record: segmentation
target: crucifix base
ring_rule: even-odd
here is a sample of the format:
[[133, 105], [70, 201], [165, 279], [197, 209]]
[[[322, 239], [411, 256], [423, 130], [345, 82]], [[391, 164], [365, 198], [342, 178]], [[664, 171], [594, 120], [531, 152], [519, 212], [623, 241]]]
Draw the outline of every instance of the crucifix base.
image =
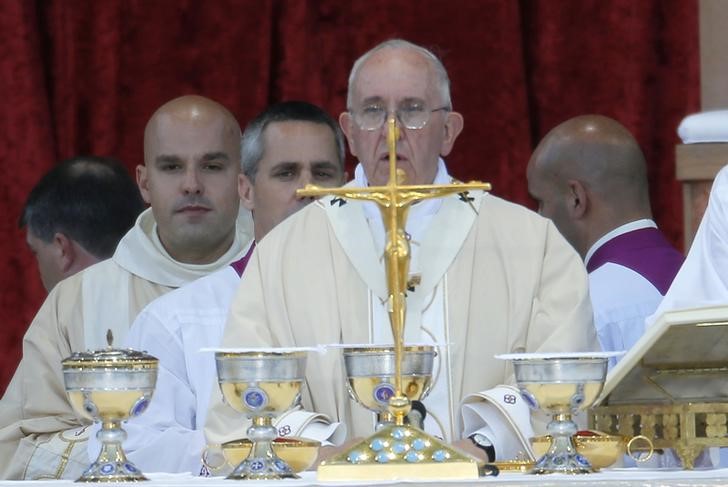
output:
[[371, 481], [401, 479], [477, 479], [479, 475], [478, 463], [475, 459], [417, 428], [407, 425], [390, 425], [382, 428], [369, 437], [356, 444], [347, 451], [321, 463], [317, 472], [318, 480], [334, 481], [353, 480], [367, 480]]

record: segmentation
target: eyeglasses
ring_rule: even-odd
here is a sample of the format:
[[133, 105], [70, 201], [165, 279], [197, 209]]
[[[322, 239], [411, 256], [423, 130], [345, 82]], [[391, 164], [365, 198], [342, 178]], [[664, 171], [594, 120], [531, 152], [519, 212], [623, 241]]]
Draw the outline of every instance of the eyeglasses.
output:
[[[438, 111], [450, 111], [449, 106], [444, 106], [431, 110], [427, 108], [426, 104], [420, 101], [405, 101], [398, 106], [394, 113], [401, 124], [408, 129], [421, 129], [426, 125], [429, 120], [431, 113]], [[371, 131], [380, 129], [386, 120], [390, 112], [383, 104], [377, 103], [364, 106], [361, 110], [356, 111], [350, 110], [355, 122], [362, 130]]]

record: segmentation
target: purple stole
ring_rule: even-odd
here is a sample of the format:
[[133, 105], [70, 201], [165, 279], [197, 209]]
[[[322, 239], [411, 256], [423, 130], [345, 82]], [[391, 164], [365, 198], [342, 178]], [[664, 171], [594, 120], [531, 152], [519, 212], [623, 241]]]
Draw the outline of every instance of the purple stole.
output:
[[240, 278], [247, 265], [255, 247], [255, 242], [253, 242], [250, 247], [247, 253], [240, 259], [230, 264], [237, 273]]
[[620, 235], [610, 240], [595, 251], [588, 263], [586, 270], [590, 273], [607, 263], [615, 263], [631, 269], [644, 277], [664, 296], [682, 264], [685, 257], [675, 249], [657, 228], [643, 228]]

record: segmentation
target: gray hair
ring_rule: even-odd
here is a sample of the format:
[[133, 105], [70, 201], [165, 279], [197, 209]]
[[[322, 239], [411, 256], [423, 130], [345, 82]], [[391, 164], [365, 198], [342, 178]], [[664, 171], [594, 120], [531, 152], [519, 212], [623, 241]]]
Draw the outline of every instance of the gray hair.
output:
[[373, 54], [386, 49], [408, 49], [416, 51], [425, 57], [431, 64], [437, 77], [439, 92], [444, 104], [448, 109], [452, 109], [450, 90], [450, 81], [446, 70], [441, 60], [431, 51], [423, 47], [402, 39], [390, 39], [379, 44], [368, 51], [355, 61], [348, 80], [347, 105], [347, 109], [351, 110], [353, 101], [353, 87], [360, 70], [363, 65]]
[[242, 136], [241, 159], [243, 172], [253, 183], [257, 174], [259, 164], [264, 155], [263, 133], [269, 124], [278, 122], [293, 121], [309, 122], [326, 125], [332, 130], [336, 141], [338, 161], [343, 172], [345, 161], [345, 146], [343, 134], [337, 122], [328, 114], [316, 105], [301, 101], [287, 101], [274, 104], [254, 118], [247, 126]]

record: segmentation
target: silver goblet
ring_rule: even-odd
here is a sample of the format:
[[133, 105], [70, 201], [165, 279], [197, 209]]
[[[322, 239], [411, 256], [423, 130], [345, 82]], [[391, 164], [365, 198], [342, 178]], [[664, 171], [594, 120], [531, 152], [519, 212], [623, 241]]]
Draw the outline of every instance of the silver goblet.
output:
[[62, 366], [66, 390], [71, 403], [76, 413], [87, 420], [101, 422], [101, 429], [96, 433], [101, 445], [101, 451], [95, 462], [84, 472], [77, 482], [118, 482], [148, 480], [128, 459], [121, 446], [127, 435], [121, 426], [121, 422], [140, 414], [147, 408], [156, 384], [158, 365], [158, 360], [150, 355], [132, 350], [109, 349], [76, 353], [62, 361]]
[[[393, 423], [393, 415], [388, 411], [389, 400], [395, 393], [394, 380], [396, 364], [394, 346], [388, 345], [345, 346], [343, 353], [345, 367], [348, 379], [347, 388], [352, 398], [364, 407], [377, 414], [377, 429]], [[411, 401], [421, 401], [431, 390], [433, 365], [436, 352], [433, 346], [428, 345], [404, 346], [402, 369], [402, 392]]]
[[574, 436], [578, 429], [571, 416], [575, 413], [589, 408], [597, 398], [603, 387], [608, 367], [608, 359], [616, 354], [600, 352], [591, 353], [547, 354], [518, 354], [500, 355], [496, 358], [512, 360], [516, 380], [526, 403], [533, 409], [540, 409], [552, 415], [552, 419], [546, 428], [551, 438], [551, 443], [546, 453], [536, 461], [533, 473], [565, 473], [574, 474], [589, 473], [595, 471], [589, 461], [577, 451], [574, 441]]
[[219, 384], [225, 401], [235, 410], [244, 414], [253, 421], [247, 432], [248, 438], [253, 442], [249, 455], [233, 471], [227, 479], [272, 479], [299, 478], [288, 464], [275, 454], [272, 448], [272, 441], [277, 437], [277, 431], [272, 423], [275, 416], [291, 408], [298, 401], [305, 376], [306, 351], [299, 350], [287, 351], [247, 351], [215, 352]]

